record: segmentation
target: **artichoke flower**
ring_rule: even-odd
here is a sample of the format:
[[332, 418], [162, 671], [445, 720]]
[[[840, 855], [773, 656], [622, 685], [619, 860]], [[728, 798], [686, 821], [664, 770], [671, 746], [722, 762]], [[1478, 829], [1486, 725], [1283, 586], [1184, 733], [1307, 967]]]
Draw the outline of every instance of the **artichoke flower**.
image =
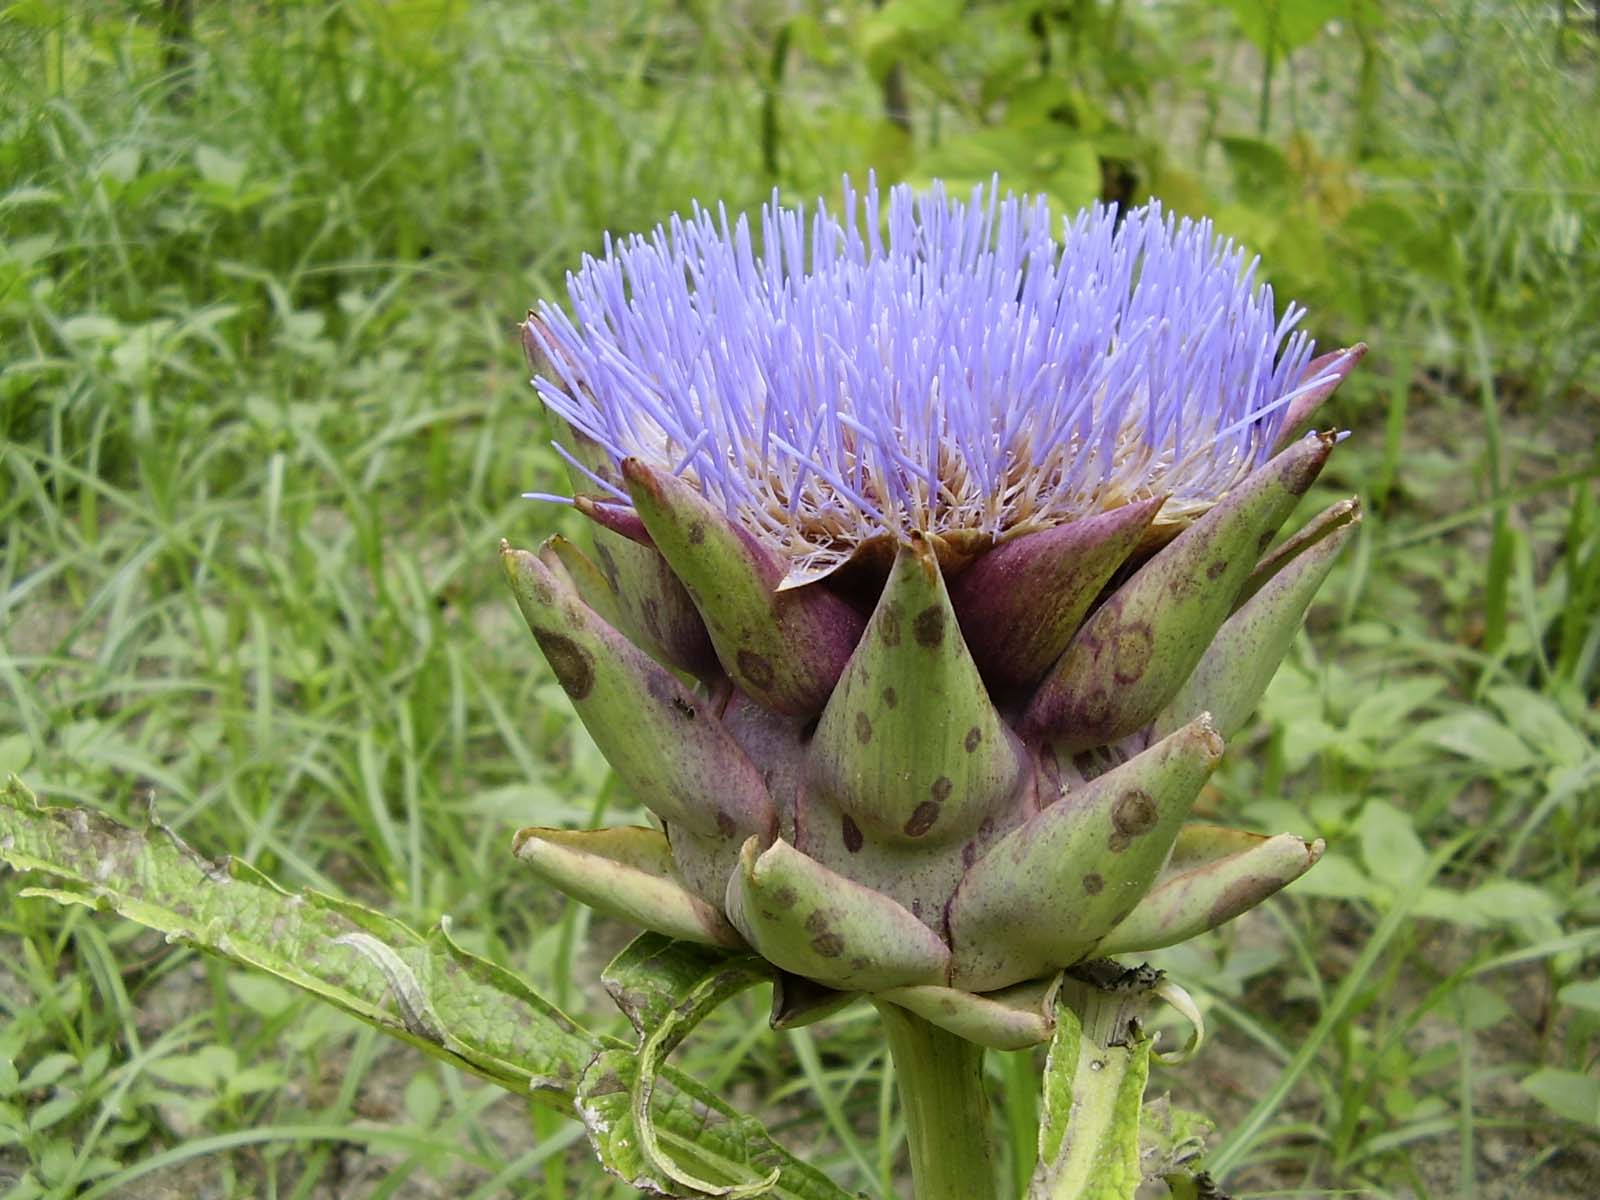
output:
[[774, 1022], [798, 1024], [864, 992], [981, 1044], [1013, 1049], [1048, 1036], [1040, 1000], [1064, 967], [1170, 945], [1235, 917], [1307, 871], [1323, 844], [1189, 822], [1198, 795], [1267, 685], [1360, 511], [1347, 499], [1273, 545], [1339, 438], [1301, 431], [1362, 355], [1363, 345], [1316, 357], [1295, 305], [1280, 312], [1243, 251], [1200, 223], [1145, 209], [1092, 208], [1057, 226], [1048, 205], [979, 188], [963, 203], [940, 189], [853, 192], [846, 182], [840, 214], [770, 203], [760, 214], [760, 249], [748, 218], [697, 209], [649, 235], [612, 243], [568, 279], [572, 313], [542, 305], [521, 330], [541, 399], [566, 432], [557, 447], [571, 469], [571, 502], [594, 523], [593, 556], [558, 536], [533, 553], [501, 547], [514, 595], [547, 661], [603, 755], [658, 825], [596, 830], [524, 829], [516, 853], [549, 883], [601, 911], [679, 939], [757, 952], [783, 973]]

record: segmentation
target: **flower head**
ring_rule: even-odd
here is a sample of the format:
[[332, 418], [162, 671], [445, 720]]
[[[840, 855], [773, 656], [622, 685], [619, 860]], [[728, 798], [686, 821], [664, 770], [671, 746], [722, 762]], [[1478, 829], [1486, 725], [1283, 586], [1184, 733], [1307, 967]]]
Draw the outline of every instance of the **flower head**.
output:
[[[758, 255], [749, 223], [701, 211], [586, 262], [570, 281], [573, 317], [545, 305], [525, 328], [544, 400], [566, 426], [569, 459], [582, 511], [595, 520], [594, 558], [561, 537], [502, 557], [519, 604], [553, 672], [626, 788], [660, 820], [661, 828], [523, 831], [517, 853], [549, 881], [605, 911], [676, 937], [757, 951], [779, 969], [841, 993], [869, 992], [985, 1044], [1014, 1048], [1048, 1036], [1051, 978], [1088, 957], [1164, 946], [1231, 918], [1310, 868], [1322, 844], [1186, 823], [1202, 786], [1260, 696], [1360, 513], [1353, 500], [1337, 504], [1270, 550], [1338, 439], [1292, 436], [1360, 358], [1361, 346], [1319, 358], [1237, 247], [1151, 206], [1122, 216], [1098, 207], [1067, 222], [1056, 239], [1047, 206], [976, 190], [968, 203], [902, 189], [858, 197], [846, 187], [842, 216], [768, 206]], [[776, 1020], [807, 1019], [780, 1000]]]
[[[939, 184], [920, 196], [903, 184], [889, 191], [886, 214], [875, 183], [860, 196], [845, 182], [841, 213], [769, 203], [761, 212], [759, 252], [749, 219], [698, 208], [651, 233], [611, 243], [568, 279], [573, 317], [546, 303], [528, 325], [529, 343], [549, 365], [535, 386], [549, 408], [618, 462], [631, 456], [685, 478], [788, 561], [790, 586], [825, 575], [873, 538], [924, 535], [994, 541], [1162, 495], [1161, 523], [1187, 523], [1269, 455], [1295, 399], [1327, 383], [1326, 374], [1305, 376], [1312, 349], [1294, 304], [1278, 315], [1271, 287], [1255, 279], [1256, 263], [1204, 221], [1178, 220], [1154, 204], [1127, 213], [1100, 205], [1062, 223], [1059, 239], [1048, 203], [975, 188], [968, 202], [952, 199]], [[614, 480], [590, 472], [595, 488], [628, 502]]]

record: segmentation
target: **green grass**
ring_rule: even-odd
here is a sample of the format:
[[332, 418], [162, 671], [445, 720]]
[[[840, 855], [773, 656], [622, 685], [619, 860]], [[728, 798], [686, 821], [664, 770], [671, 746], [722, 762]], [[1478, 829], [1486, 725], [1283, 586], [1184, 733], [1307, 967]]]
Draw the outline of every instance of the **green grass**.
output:
[[[1000, 89], [1009, 42], [897, 33], [913, 90], [915, 139], [886, 127], [862, 48], [871, 6], [791, 27], [786, 57], [765, 5], [307, 3], [201, 7], [191, 71], [163, 48], [153, 5], [31, 3], [0, 14], [0, 325], [7, 350], [0, 368], [0, 761], [48, 800], [133, 815], [149, 805], [207, 853], [237, 852], [284, 881], [353, 894], [421, 925], [448, 911], [468, 944], [512, 963], [593, 1024], [620, 1023], [593, 981], [627, 932], [533, 886], [508, 861], [509, 833], [521, 824], [580, 824], [627, 807], [501, 593], [494, 545], [574, 528], [571, 514], [516, 499], [558, 475], [510, 326], [609, 230], [644, 228], [698, 196], [748, 206], [776, 184], [802, 194], [875, 162], [886, 176], [1001, 169], [1026, 97]], [[1209, 207], [1262, 251], [1277, 281], [1313, 301], [1320, 339], [1367, 337], [1375, 350], [1337, 405], [1353, 436], [1331, 467], [1326, 493], [1359, 491], [1369, 517], [1253, 731], [1230, 756], [1210, 802], [1230, 820], [1328, 837], [1328, 861], [1270, 910], [1163, 957], [1205, 1005], [1216, 1037], [1197, 1061], [1157, 1078], [1181, 1103], [1217, 1113], [1219, 1161], [1240, 1195], [1572, 1195], [1600, 1167], [1600, 888], [1596, 888], [1600, 535], [1595, 438], [1600, 418], [1600, 135], [1595, 39], [1551, 20], [1551, 5], [1403, 7], [1361, 41], [1359, 21], [1279, 58], [1264, 90], [1259, 50], [1208, 5], [1198, 47], [1183, 12], [1141, 7], [1101, 35], [1140, 69], [1058, 45], [1055, 66], [1097, 103], [1107, 136], [1174, 204]], [[240, 1197], [609, 1194], [573, 1126], [449, 1073], [290, 993], [97, 917], [6, 890], [0, 913], [0, 1175], [17, 1196], [138, 1195], [141, 1187]], [[850, 1186], [885, 1194], [900, 1165], [887, 1073], [868, 1014], [856, 1009], [804, 1035], [768, 1034], [760, 997], [744, 997], [706, 1023], [677, 1059]], [[992, 1056], [1008, 1146], [1026, 1146], [1034, 1108], [1026, 1063]], [[1043, 185], [1070, 194], [1066, 149]]]

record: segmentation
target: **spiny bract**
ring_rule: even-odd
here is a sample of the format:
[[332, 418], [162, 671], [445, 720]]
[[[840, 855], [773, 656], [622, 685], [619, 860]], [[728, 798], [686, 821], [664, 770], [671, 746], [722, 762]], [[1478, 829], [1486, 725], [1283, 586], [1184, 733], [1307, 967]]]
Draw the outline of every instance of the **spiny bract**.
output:
[[763, 210], [759, 254], [747, 221], [701, 211], [608, 249], [568, 280], [574, 317], [545, 305], [523, 327], [539, 394], [564, 425], [577, 507], [595, 522], [594, 558], [558, 536], [534, 554], [502, 547], [515, 596], [546, 658], [602, 752], [662, 828], [522, 831], [517, 853], [552, 883], [597, 908], [675, 937], [758, 952], [788, 975], [774, 1019], [796, 1024], [861, 991], [894, 1001], [974, 1041], [1015, 1048], [1049, 1035], [1049, 981], [1081, 959], [1164, 947], [1234, 917], [1309, 869], [1322, 844], [1184, 823], [1227, 738], [1245, 723], [1360, 513], [1354, 501], [1338, 503], [1276, 547], [1270, 545], [1338, 439], [1295, 435], [1361, 357], [1362, 345], [1318, 358], [1234, 245], [1158, 209], [1084, 211], [1054, 235], [1047, 205], [976, 190], [968, 204], [903, 188], [857, 197], [846, 184], [842, 219], [779, 206]]

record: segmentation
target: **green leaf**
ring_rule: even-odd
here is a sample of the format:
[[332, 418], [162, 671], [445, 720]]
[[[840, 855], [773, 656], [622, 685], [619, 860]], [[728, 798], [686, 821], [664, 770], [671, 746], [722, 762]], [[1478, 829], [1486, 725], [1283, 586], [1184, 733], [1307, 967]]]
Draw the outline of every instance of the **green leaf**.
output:
[[1567, 1006], [1586, 1010], [1592, 1012], [1600, 1013], [1600, 979], [1572, 983], [1565, 986], [1558, 991], [1558, 1000]]
[[1348, 0], [1223, 0], [1223, 6], [1232, 13], [1241, 33], [1264, 53], [1271, 49], [1291, 51], [1314, 40], [1328, 22], [1348, 12]]
[[195, 151], [195, 167], [204, 181], [230, 191], [237, 190], [244, 178], [246, 167], [242, 160], [214, 147], [202, 144]]
[[1560, 766], [1573, 767], [1582, 763], [1595, 752], [1590, 739], [1567, 718], [1558, 705], [1548, 697], [1527, 688], [1506, 686], [1489, 689], [1489, 698], [1518, 736], [1552, 763]]
[[1347, 900], [1368, 900], [1374, 898], [1376, 887], [1350, 858], [1340, 853], [1327, 853], [1317, 866], [1290, 886], [1291, 892], [1303, 896], [1317, 896]]
[[1423, 723], [1415, 728], [1406, 740], [1432, 744], [1501, 772], [1512, 772], [1535, 765], [1539, 759], [1511, 728], [1479, 709], [1464, 708], [1456, 712]]
[[[575, 1098], [587, 1114], [611, 1094], [597, 1086], [621, 1059], [628, 1079], [637, 1079], [635, 1052], [583, 1030], [507, 969], [470, 954], [450, 939], [447, 920], [425, 937], [398, 921], [352, 902], [309, 890], [290, 895], [240, 860], [207, 861], [160, 824], [137, 831], [92, 811], [41, 807], [15, 777], [0, 792], [0, 859], [19, 871], [42, 871], [65, 881], [65, 888], [25, 888], [22, 893], [107, 911], [297, 987], [436, 1057], [571, 1115]], [[673, 1160], [704, 1177], [739, 1184], [780, 1172], [770, 1194], [795, 1200], [844, 1200], [846, 1193], [775, 1144], [756, 1120], [740, 1116], [678, 1072], [663, 1069], [650, 1111], [656, 1139]], [[661, 1000], [687, 988], [695, 1003], [658, 1021], [654, 1064], [753, 967], [749, 957], [706, 961], [698, 975], [686, 955], [702, 948], [657, 946], [621, 975], [639, 1013], [662, 1014]], [[618, 1126], [590, 1123], [598, 1152], [617, 1156]], [[213, 1080], [220, 1059], [203, 1063]], [[631, 1106], [632, 1082], [622, 1101]]]
[[1358, 824], [1363, 860], [1369, 874], [1376, 880], [1392, 888], [1400, 887], [1421, 869], [1427, 858], [1427, 853], [1416, 833], [1411, 819], [1387, 802], [1372, 800], [1364, 808]]
[[442, 929], [428, 939], [385, 915], [310, 890], [292, 896], [240, 860], [207, 861], [161, 825], [136, 831], [91, 811], [40, 807], [15, 779], [0, 794], [0, 857], [18, 870], [41, 870], [66, 880], [68, 890], [26, 889], [32, 894], [111, 911], [170, 937], [292, 984], [421, 1049], [524, 1094], [548, 1091], [568, 1096], [598, 1046], [594, 1039], [508, 974], [455, 948]]
[[[773, 1170], [782, 1172], [774, 1184], [762, 1194], [784, 1200], [849, 1200], [849, 1195], [817, 1170], [796, 1160], [773, 1144], [755, 1120], [739, 1115], [709, 1090], [676, 1073], [667, 1073], [652, 1093], [651, 1115], [661, 1151], [680, 1168], [708, 1181], [717, 1180], [736, 1186], [768, 1178]], [[579, 1085], [578, 1106], [601, 1162], [614, 1174], [641, 1191], [679, 1195], [684, 1188], [667, 1180], [645, 1157], [633, 1118], [633, 1096], [639, 1079], [639, 1061], [634, 1050], [609, 1048], [597, 1057]]]
[[725, 1165], [714, 1163], [716, 1178], [705, 1178], [664, 1147], [650, 1104], [666, 1057], [706, 1015], [741, 991], [772, 978], [772, 968], [753, 955], [730, 955], [702, 946], [669, 940], [658, 934], [644, 934], [631, 943], [603, 973], [603, 982], [640, 1034], [640, 1044], [631, 1067], [627, 1114], [618, 1113], [610, 1086], [614, 1067], [604, 1068], [605, 1079], [596, 1078], [592, 1106], [579, 1105], [604, 1165], [636, 1187], [670, 1192], [679, 1187], [714, 1196], [741, 1198], [768, 1193], [780, 1176], [776, 1167], [757, 1180], [736, 1172], [731, 1179]]
[[1593, 1127], [1600, 1127], [1600, 1079], [1574, 1071], [1548, 1068], [1533, 1073], [1522, 1081], [1522, 1087], [1548, 1108], [1563, 1118]]

